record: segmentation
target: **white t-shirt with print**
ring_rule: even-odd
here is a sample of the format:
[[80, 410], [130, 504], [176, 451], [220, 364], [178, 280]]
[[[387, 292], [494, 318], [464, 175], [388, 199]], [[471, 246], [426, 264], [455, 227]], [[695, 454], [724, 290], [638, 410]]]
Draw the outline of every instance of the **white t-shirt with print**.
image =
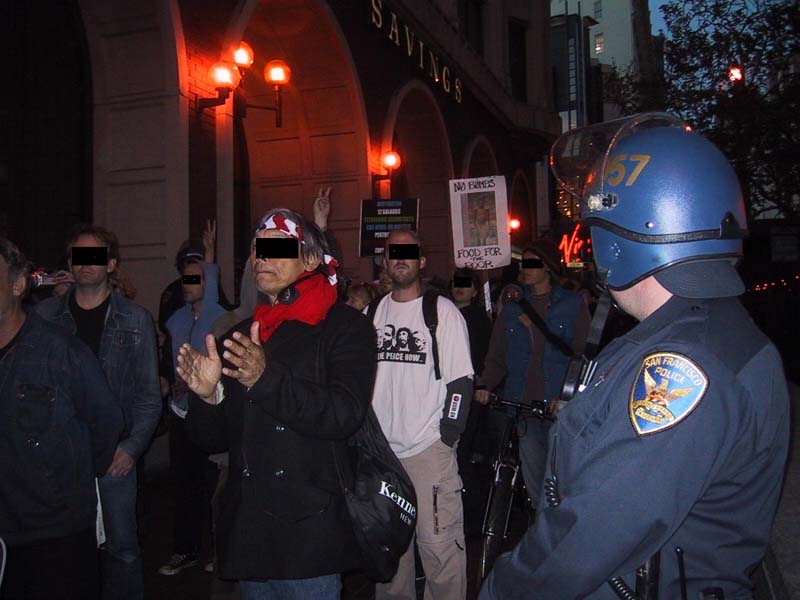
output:
[[432, 339], [423, 317], [423, 297], [407, 302], [395, 302], [389, 294], [381, 300], [373, 320], [377, 335], [378, 351], [377, 373], [373, 393], [373, 408], [391, 447], [398, 457], [405, 458], [418, 454], [440, 439], [439, 423], [446, 398], [446, 384], [462, 377], [473, 375], [467, 326], [458, 308], [448, 299], [439, 296], [437, 304], [438, 318], [437, 338], [441, 379], [435, 379]]

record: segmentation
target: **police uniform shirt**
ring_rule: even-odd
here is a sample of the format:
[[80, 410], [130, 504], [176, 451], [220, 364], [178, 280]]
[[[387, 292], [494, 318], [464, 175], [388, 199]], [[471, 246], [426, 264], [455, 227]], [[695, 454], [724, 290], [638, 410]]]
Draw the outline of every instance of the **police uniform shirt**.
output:
[[625, 336], [615, 340], [601, 353], [593, 379], [561, 412], [551, 433], [546, 478], [558, 492], [540, 500], [535, 524], [512, 553], [501, 556], [483, 588], [479, 599], [617, 599], [606, 581], [620, 575], [631, 588], [635, 588], [635, 570], [660, 549], [661, 569], [659, 599], [681, 598], [677, 548], [683, 549], [688, 597], [694, 600], [703, 589], [721, 587], [727, 598], [749, 598], [749, 572], [763, 558], [779, 498], [789, 439], [789, 399], [778, 351], [756, 327], [737, 299], [690, 300], [674, 297]]

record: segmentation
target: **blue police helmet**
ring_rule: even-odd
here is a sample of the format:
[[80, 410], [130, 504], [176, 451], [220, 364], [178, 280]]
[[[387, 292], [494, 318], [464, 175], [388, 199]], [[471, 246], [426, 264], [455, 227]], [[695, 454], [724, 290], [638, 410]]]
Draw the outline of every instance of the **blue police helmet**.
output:
[[743, 293], [744, 287], [734, 267], [742, 255], [743, 239], [746, 234], [746, 215], [741, 190], [734, 171], [722, 153], [709, 141], [685, 127], [664, 122], [652, 127], [620, 129], [586, 178], [582, 195], [581, 218], [591, 229], [592, 248], [599, 276], [610, 289], [625, 290], [651, 274], [673, 294], [692, 298], [733, 296]]

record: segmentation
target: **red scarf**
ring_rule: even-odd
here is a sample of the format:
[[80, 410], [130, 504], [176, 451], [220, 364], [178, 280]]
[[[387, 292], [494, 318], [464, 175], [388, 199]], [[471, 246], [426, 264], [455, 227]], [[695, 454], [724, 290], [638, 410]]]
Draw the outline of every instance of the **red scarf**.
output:
[[260, 323], [260, 335], [262, 342], [266, 342], [283, 321], [294, 320], [313, 325], [318, 324], [326, 315], [337, 299], [336, 287], [330, 284], [326, 278], [318, 273], [306, 272], [293, 284], [299, 295], [294, 301], [288, 304], [275, 303], [275, 305], [263, 304], [256, 307], [254, 320]]

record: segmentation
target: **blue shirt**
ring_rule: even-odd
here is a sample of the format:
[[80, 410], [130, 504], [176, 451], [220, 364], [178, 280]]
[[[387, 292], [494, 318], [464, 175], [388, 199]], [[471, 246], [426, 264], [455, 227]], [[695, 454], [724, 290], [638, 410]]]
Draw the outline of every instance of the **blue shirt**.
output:
[[[194, 350], [206, 355], [205, 336], [210, 333], [213, 324], [216, 319], [227, 312], [223, 307], [218, 304], [218, 287], [219, 265], [202, 262], [201, 265], [204, 273], [205, 283], [205, 291], [200, 312], [195, 319], [191, 304], [187, 303], [179, 309], [167, 320], [166, 327], [170, 334], [173, 365], [177, 365], [177, 358], [180, 347], [188, 342]], [[173, 398], [173, 411], [180, 416], [184, 416], [188, 408], [188, 393], [184, 393], [180, 398]]]

